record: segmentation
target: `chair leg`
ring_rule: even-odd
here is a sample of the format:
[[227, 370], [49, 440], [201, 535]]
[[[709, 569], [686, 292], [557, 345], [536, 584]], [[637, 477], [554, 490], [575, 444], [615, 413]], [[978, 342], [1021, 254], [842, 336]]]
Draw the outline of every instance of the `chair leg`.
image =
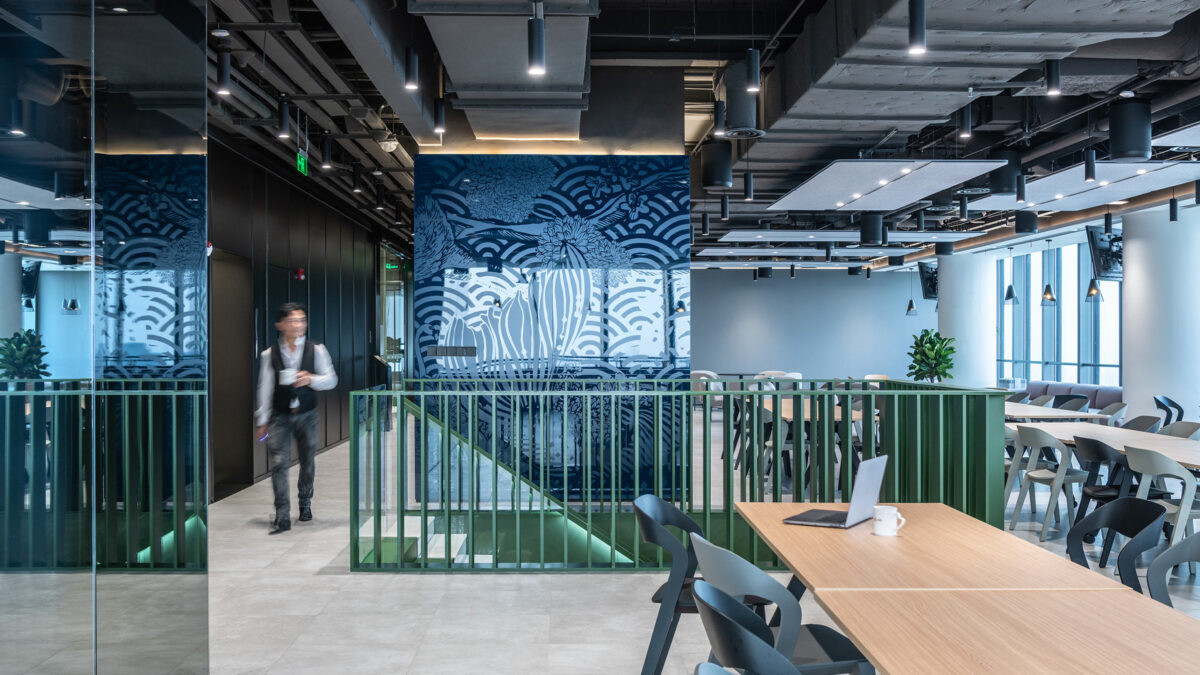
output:
[[[1022, 478], [1021, 485], [1017, 500], [1009, 526], [1010, 531], [1014, 529], [1022, 506], [1026, 497], [1030, 490], [1032, 482], [1026, 478]], [[1034, 497], [1032, 494], [1029, 495], [1031, 502], [1034, 501]]]
[[1003, 494], [1003, 500], [1006, 505], [1012, 491], [1019, 472], [1019, 458], [1014, 455], [1010, 469], [1006, 478]]
[[[1058, 501], [1058, 496], [1063, 487], [1063, 483], [1061, 478], [1056, 477], [1052, 485], [1049, 493], [1050, 497], [1054, 504], [1054, 513], [1056, 521], [1059, 512]], [[1044, 543], [1049, 528], [1051, 516], [1048, 506], [1047, 512], [1043, 520], [1041, 531], [1039, 535], [1039, 541]]]
[[1076, 521], [1075, 514], [1075, 507], [1073, 490], [1070, 483], [1065, 483], [1063, 487], [1066, 498], [1066, 523], [1068, 527]]
[[667, 598], [663, 598], [645, 658], [642, 670], [642, 675], [660, 675], [663, 669], [679, 619], [680, 615], [675, 612], [675, 602], [667, 603]]

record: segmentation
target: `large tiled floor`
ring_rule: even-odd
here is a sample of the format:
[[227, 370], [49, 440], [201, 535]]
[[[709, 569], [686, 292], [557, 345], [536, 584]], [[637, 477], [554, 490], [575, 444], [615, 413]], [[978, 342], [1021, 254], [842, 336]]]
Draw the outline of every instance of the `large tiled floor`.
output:
[[[666, 576], [659, 574], [349, 574], [348, 569], [348, 450], [342, 445], [319, 456], [313, 523], [296, 523], [292, 531], [278, 536], [266, 536], [272, 498], [266, 481], [213, 505], [210, 514], [210, 660], [213, 673], [348, 673], [352, 672], [425, 673], [638, 673], [656, 608], [647, 599]], [[688, 673], [707, 656], [707, 644], [697, 616], [684, 616], [665, 672]], [[1200, 618], [1200, 594], [1193, 577], [1175, 585], [1176, 606]], [[1015, 533], [1036, 542], [1040, 522], [1030, 521], [1027, 508]], [[805, 598], [805, 621], [829, 622], [814, 601]], [[1054, 528], [1045, 546], [1058, 553], [1065, 553], [1064, 533]], [[1047, 494], [1038, 493], [1043, 509]]]

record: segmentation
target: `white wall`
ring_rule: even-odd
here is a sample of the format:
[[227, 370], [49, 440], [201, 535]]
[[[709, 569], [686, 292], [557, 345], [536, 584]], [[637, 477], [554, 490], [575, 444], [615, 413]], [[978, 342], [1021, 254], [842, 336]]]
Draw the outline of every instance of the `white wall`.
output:
[[[908, 364], [907, 351], [913, 335], [924, 328], [936, 328], [935, 301], [922, 299], [915, 273], [895, 272], [873, 274], [870, 280], [862, 276], [849, 277], [844, 270], [799, 270], [796, 279], [790, 279], [787, 270], [775, 270], [774, 277], [753, 282], [751, 270], [692, 270], [692, 367], [722, 373], [755, 373], [764, 370], [798, 371], [811, 378], [860, 377], [869, 373], [881, 373], [896, 378], [905, 378]], [[919, 315], [911, 317], [904, 315], [910, 292], [910, 277]]]
[[997, 323], [996, 273], [995, 257], [990, 254], [962, 253], [938, 256], [938, 271], [940, 310], [938, 317], [938, 330], [943, 336], [955, 339], [954, 365], [950, 372], [954, 385], [972, 387], [991, 387], [996, 385]]
[[[89, 272], [85, 271], [69, 271], [49, 269], [44, 264], [38, 280], [37, 303], [37, 323], [47, 354], [46, 360], [51, 379], [92, 378], [91, 309], [92, 304]], [[79, 311], [68, 313], [63, 310], [62, 302], [75, 297], [79, 306]]]
[[1196, 419], [1200, 405], [1200, 359], [1197, 355], [1197, 337], [1200, 333], [1200, 305], [1196, 298], [1200, 285], [1200, 209], [1189, 206], [1181, 209], [1179, 223], [1168, 222], [1165, 207], [1123, 216], [1124, 266], [1122, 309], [1122, 352], [1123, 398], [1129, 405], [1128, 418], [1141, 414], [1157, 414], [1152, 396], [1166, 395], [1183, 405], [1186, 419]]

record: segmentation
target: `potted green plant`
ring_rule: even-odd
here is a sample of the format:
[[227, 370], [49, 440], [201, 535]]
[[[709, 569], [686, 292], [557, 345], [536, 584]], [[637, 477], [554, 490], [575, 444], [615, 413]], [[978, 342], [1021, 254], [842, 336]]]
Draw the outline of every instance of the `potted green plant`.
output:
[[934, 329], [925, 329], [919, 334], [913, 336], [913, 343], [909, 355], [911, 361], [907, 375], [916, 380], [922, 380], [932, 382], [937, 382], [950, 377], [949, 372], [953, 365], [953, 355], [956, 351], [952, 345], [954, 338], [943, 337]]
[[0, 339], [0, 379], [9, 380], [36, 380], [50, 375], [44, 358], [47, 354], [39, 334], [32, 330], [16, 331], [11, 337]]

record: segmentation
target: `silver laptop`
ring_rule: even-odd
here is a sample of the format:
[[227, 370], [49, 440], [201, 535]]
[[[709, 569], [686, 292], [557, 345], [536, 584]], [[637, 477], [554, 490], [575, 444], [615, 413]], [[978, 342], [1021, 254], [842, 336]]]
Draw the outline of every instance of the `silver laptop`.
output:
[[873, 510], [877, 504], [888, 457], [884, 455], [860, 463], [854, 482], [849, 508], [845, 511], [824, 509], [812, 509], [784, 519], [784, 524], [805, 525], [838, 528], [849, 528], [873, 517]]

